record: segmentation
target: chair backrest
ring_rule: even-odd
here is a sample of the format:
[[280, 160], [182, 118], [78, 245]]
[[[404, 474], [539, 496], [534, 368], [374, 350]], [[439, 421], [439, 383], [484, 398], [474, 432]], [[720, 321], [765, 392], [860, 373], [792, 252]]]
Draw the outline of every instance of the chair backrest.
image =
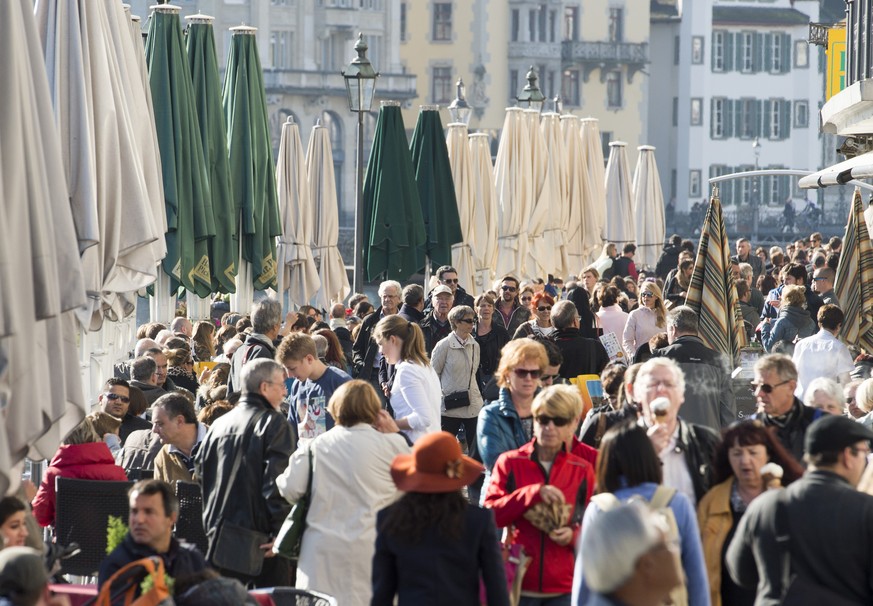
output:
[[65, 546], [75, 542], [79, 545], [81, 553], [63, 561], [63, 572], [70, 575], [89, 576], [94, 575], [107, 555], [107, 523], [110, 515], [118, 516], [127, 524], [129, 509], [128, 492], [133, 482], [86, 480], [56, 477], [56, 514], [55, 533], [57, 542]]
[[136, 482], [141, 480], [154, 479], [154, 469], [138, 468], [133, 468], [126, 471], [129, 480]]
[[249, 592], [254, 595], [266, 595], [270, 596], [275, 606], [339, 606], [336, 598], [319, 592], [288, 587], [273, 587], [275, 588], [260, 589]]
[[201, 488], [199, 484], [192, 482], [177, 481], [175, 491], [179, 504], [179, 513], [174, 532], [176, 538], [183, 540], [196, 546], [203, 554], [207, 554], [208, 542], [203, 523], [203, 502]]

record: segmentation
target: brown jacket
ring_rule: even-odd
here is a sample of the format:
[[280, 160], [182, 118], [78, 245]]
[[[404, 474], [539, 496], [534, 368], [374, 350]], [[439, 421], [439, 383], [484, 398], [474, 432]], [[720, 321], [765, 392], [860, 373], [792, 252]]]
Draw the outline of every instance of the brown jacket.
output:
[[154, 478], [173, 484], [177, 481], [193, 482], [195, 479], [181, 460], [179, 453], [173, 453], [169, 452], [170, 444], [165, 444], [154, 459]]
[[732, 516], [730, 506], [730, 498], [734, 477], [727, 480], [715, 486], [705, 494], [698, 504], [698, 521], [701, 535], [703, 554], [710, 586], [711, 606], [722, 606], [721, 599], [722, 556], [724, 543], [734, 522]]

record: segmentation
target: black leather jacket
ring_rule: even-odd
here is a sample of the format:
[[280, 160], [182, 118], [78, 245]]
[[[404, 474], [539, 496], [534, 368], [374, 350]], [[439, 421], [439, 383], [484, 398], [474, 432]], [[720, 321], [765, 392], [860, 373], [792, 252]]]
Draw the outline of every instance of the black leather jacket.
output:
[[[236, 408], [215, 421], [201, 445], [196, 457], [195, 472], [204, 494], [204, 525], [211, 546], [223, 520], [275, 537], [291, 508], [290, 504], [279, 494], [275, 479], [286, 469], [293, 446], [290, 425], [281, 413], [272, 408], [268, 401], [258, 394], [244, 392]], [[234, 463], [237, 457], [242, 457], [237, 474], [232, 479]]]
[[356, 378], [364, 380], [369, 380], [373, 373], [373, 364], [379, 349], [378, 345], [372, 337], [372, 333], [375, 326], [382, 317], [382, 307], [375, 309], [377, 310], [365, 318], [362, 323], [356, 339], [353, 345], [353, 365]]

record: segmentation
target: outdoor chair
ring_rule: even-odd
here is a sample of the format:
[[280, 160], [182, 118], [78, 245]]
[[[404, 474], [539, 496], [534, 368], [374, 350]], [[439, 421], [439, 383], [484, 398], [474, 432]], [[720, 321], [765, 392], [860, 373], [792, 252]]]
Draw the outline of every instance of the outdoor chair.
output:
[[76, 555], [64, 560], [62, 572], [69, 575], [86, 576], [95, 575], [101, 563], [107, 556], [107, 524], [110, 515], [119, 517], [127, 525], [129, 509], [128, 492], [133, 482], [86, 480], [56, 477], [56, 510], [55, 535], [57, 543], [66, 546], [72, 543], [77, 543], [81, 551]]
[[319, 592], [287, 587], [275, 587], [264, 589], [254, 590], [249, 593], [256, 595], [269, 595], [275, 606], [338, 606], [337, 600], [333, 597]]
[[174, 535], [179, 539], [194, 545], [205, 555], [208, 547], [208, 542], [203, 524], [203, 502], [201, 488], [199, 484], [192, 482], [177, 481], [175, 491], [179, 504], [179, 515], [175, 526]]
[[129, 480], [136, 482], [136, 481], [154, 479], [154, 469], [138, 468], [132, 468], [126, 471]]

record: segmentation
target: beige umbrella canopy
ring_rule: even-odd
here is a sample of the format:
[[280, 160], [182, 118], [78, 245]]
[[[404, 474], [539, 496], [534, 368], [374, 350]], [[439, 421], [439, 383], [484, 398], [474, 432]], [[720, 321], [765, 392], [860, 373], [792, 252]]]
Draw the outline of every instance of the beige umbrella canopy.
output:
[[610, 242], [615, 243], [618, 251], [627, 243], [635, 241], [635, 231], [631, 192], [631, 182], [626, 151], [626, 142], [611, 142], [609, 159], [607, 164], [605, 181], [606, 191], [607, 222], [606, 227], [606, 239]]
[[298, 126], [289, 118], [282, 128], [276, 176], [280, 219], [283, 234], [277, 238], [277, 272], [279, 300], [283, 300], [286, 289], [291, 302], [297, 308], [308, 303], [320, 286], [318, 271], [313, 259], [311, 248], [314, 232], [313, 208], [303, 150]]
[[566, 115], [560, 118], [567, 164], [566, 185], [567, 202], [562, 213], [562, 224], [565, 228], [565, 242], [567, 257], [567, 269], [564, 276], [570, 273], [579, 275], [587, 260], [584, 255], [583, 206], [590, 201], [592, 196], [586, 167], [578, 116]]
[[463, 123], [449, 123], [447, 129], [446, 143], [453, 180], [463, 242], [452, 245], [452, 265], [457, 269], [459, 284], [469, 293], [479, 292], [475, 285], [473, 251], [476, 245], [475, 208], [475, 194], [470, 149], [469, 151], [467, 126]]
[[583, 256], [587, 258], [587, 262], [591, 262], [599, 256], [603, 243], [606, 238], [606, 199], [604, 173], [604, 161], [598, 120], [593, 118], [581, 119], [581, 134], [585, 164], [587, 168], [587, 177], [591, 196], [583, 205], [582, 213], [583, 237]]
[[570, 217], [569, 180], [568, 156], [564, 144], [564, 138], [561, 128], [561, 118], [559, 114], [550, 112], [542, 116], [541, 129], [548, 158], [548, 163], [553, 189], [550, 203], [547, 210], [543, 239], [545, 243], [545, 248], [549, 253], [550, 266], [543, 266], [544, 273], [540, 276], [545, 278], [545, 274], [552, 274], [558, 276], [565, 276], [568, 270], [568, 252], [565, 239]]
[[635, 259], [636, 265], [654, 268], [657, 262], [664, 244], [665, 230], [664, 199], [654, 153], [655, 147], [647, 145], [638, 147], [639, 154], [632, 185], [633, 211], [635, 219], [637, 248]]
[[530, 278], [545, 276], [555, 264], [553, 259], [555, 251], [549, 249], [549, 244], [544, 237], [549, 215], [552, 211], [553, 199], [558, 189], [555, 175], [549, 162], [549, 155], [540, 126], [540, 112], [534, 109], [525, 109], [524, 113], [530, 145], [530, 161], [533, 189], [528, 220], [528, 233], [529, 245], [526, 263], [521, 271], [523, 276]]
[[501, 276], [510, 274], [516, 275], [526, 267], [528, 252], [528, 221], [534, 194], [533, 177], [531, 173], [530, 150], [530, 139], [522, 108], [507, 108], [494, 168], [494, 180], [497, 197], [498, 220], [498, 249], [496, 263], [496, 275]]
[[491, 158], [491, 144], [489, 135], [482, 133], [475, 133], [468, 136], [472, 175], [471, 182], [473, 197], [473, 241], [475, 245], [473, 249], [473, 256], [475, 271], [475, 292], [483, 292], [490, 289], [495, 276], [498, 250], [498, 200], [493, 177], [494, 169]]
[[313, 129], [308, 144], [306, 159], [306, 166], [310, 188], [311, 206], [314, 210], [314, 220], [312, 248], [320, 282], [320, 286], [316, 294], [316, 304], [323, 309], [329, 309], [332, 303], [343, 301], [350, 292], [350, 288], [344, 263], [337, 246], [338, 238], [338, 204], [336, 191], [333, 158], [329, 133], [326, 127], [317, 124]]

